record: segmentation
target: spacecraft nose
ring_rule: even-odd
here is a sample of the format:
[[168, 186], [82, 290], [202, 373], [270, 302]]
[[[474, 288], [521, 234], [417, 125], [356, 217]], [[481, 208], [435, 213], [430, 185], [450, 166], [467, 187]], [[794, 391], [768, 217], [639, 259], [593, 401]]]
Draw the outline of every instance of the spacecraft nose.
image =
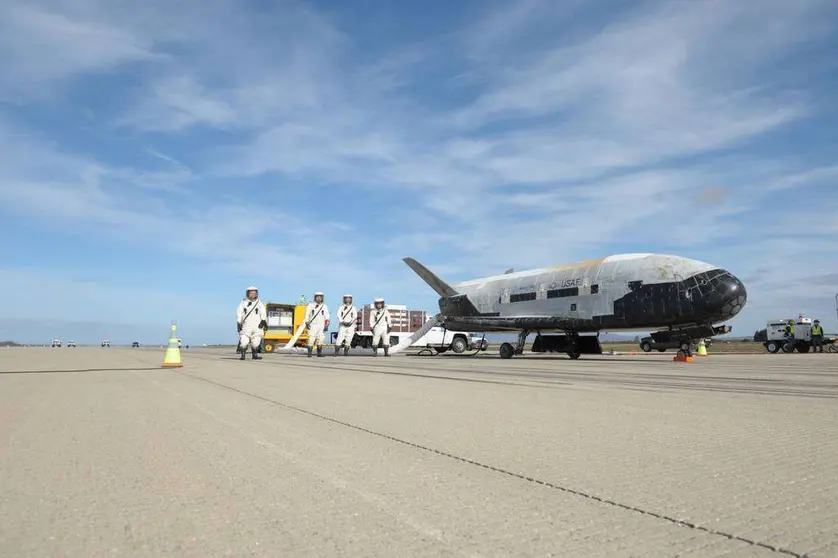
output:
[[711, 313], [717, 316], [720, 321], [732, 318], [742, 310], [747, 300], [747, 291], [741, 280], [727, 270], [718, 269], [700, 274], [698, 285], [702, 305]]

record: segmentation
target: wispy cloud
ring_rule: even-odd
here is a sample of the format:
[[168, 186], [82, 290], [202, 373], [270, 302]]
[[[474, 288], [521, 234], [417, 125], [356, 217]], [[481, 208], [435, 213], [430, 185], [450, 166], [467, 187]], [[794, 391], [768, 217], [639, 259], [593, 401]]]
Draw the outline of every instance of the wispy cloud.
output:
[[[240, 276], [279, 277], [293, 293], [312, 283], [373, 296], [383, 290], [431, 305], [434, 297], [398, 261], [409, 252], [452, 274], [452, 279], [627, 250], [673, 251], [717, 262], [745, 276], [762, 269], [751, 290], [754, 310], [741, 319], [760, 322], [761, 302], [775, 296], [790, 265], [812, 269], [798, 276], [826, 276], [836, 271], [834, 198], [835, 168], [827, 147], [835, 144], [834, 107], [827, 79], [836, 30], [834, 5], [826, 0], [790, 2], [647, 2], [632, 5], [534, 0], [487, 9], [456, 29], [444, 24], [419, 40], [375, 42], [360, 34], [347, 7], [319, 13], [297, 1], [270, 5], [227, 1], [124, 4], [93, 0], [72, 3], [42, 0], [0, 9], [0, 98], [12, 104], [0, 113], [2, 203], [27, 217], [28, 226], [116, 238], [129, 250], [156, 246], [235, 282]], [[796, 222], [825, 219], [771, 244], [790, 214]], [[65, 120], [37, 118], [38, 110], [64, 115]]]

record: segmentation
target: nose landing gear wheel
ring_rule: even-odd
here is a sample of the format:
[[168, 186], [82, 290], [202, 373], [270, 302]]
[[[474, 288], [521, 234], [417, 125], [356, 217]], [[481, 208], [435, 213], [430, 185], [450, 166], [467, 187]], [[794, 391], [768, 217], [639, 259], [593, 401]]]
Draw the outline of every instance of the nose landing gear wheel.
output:
[[500, 348], [500, 357], [503, 359], [511, 359], [515, 353], [515, 348], [509, 343], [503, 343]]

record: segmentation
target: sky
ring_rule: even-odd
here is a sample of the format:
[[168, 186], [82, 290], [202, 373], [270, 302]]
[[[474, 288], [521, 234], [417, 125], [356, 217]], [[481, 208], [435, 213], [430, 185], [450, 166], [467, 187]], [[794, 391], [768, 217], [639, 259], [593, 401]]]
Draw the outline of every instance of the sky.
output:
[[39, 343], [56, 337], [84, 342], [161, 342], [174, 318], [186, 343], [230, 343], [235, 337], [235, 308], [249, 285], [258, 285], [263, 300], [291, 302], [320, 289], [334, 307], [347, 291], [363, 304], [381, 295], [390, 303], [435, 311], [437, 297], [400, 259], [412, 255], [449, 282], [625, 252], [659, 252], [700, 259], [728, 269], [745, 282], [750, 298], [744, 311], [730, 322], [736, 335], [750, 336], [771, 317], [810, 315], [837, 331], [838, 238], [838, 9], [833, 0], [693, 1], [549, 0], [426, 2], [215, 0], [31, 0], [0, 3], [0, 339]]

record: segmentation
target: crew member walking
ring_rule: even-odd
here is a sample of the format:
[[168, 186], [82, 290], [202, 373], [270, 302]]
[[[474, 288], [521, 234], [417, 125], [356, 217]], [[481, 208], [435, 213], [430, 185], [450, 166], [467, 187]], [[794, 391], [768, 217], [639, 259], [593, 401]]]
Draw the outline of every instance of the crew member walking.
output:
[[321, 291], [314, 294], [314, 301], [308, 304], [305, 318], [306, 326], [309, 330], [307, 347], [308, 351], [308, 357], [312, 357], [312, 350], [315, 345], [317, 348], [317, 356], [322, 358], [322, 347], [324, 340], [324, 334], [329, 325], [330, 317], [328, 308], [324, 301], [324, 295]]
[[262, 359], [258, 353], [260, 349], [264, 331], [267, 327], [267, 313], [264, 305], [258, 296], [258, 288], [254, 286], [249, 286], [246, 291], [246, 296], [239, 305], [237, 309], [237, 328], [240, 336], [237, 350], [240, 352], [240, 361], [245, 359], [248, 345], [251, 349], [253, 359]]
[[335, 345], [335, 356], [338, 356], [341, 346], [345, 357], [348, 353], [349, 349], [355, 333], [357, 316], [358, 312], [353, 303], [353, 297], [350, 293], [343, 296], [343, 304], [339, 310], [338, 314], [339, 318], [339, 329]]
[[372, 345], [374, 352], [374, 356], [377, 356], [377, 349], [381, 341], [383, 345], [385, 356], [389, 356], [389, 344], [390, 332], [392, 328], [392, 319], [383, 298], [377, 298], [374, 302], [375, 310], [370, 313], [370, 324], [373, 335]]

